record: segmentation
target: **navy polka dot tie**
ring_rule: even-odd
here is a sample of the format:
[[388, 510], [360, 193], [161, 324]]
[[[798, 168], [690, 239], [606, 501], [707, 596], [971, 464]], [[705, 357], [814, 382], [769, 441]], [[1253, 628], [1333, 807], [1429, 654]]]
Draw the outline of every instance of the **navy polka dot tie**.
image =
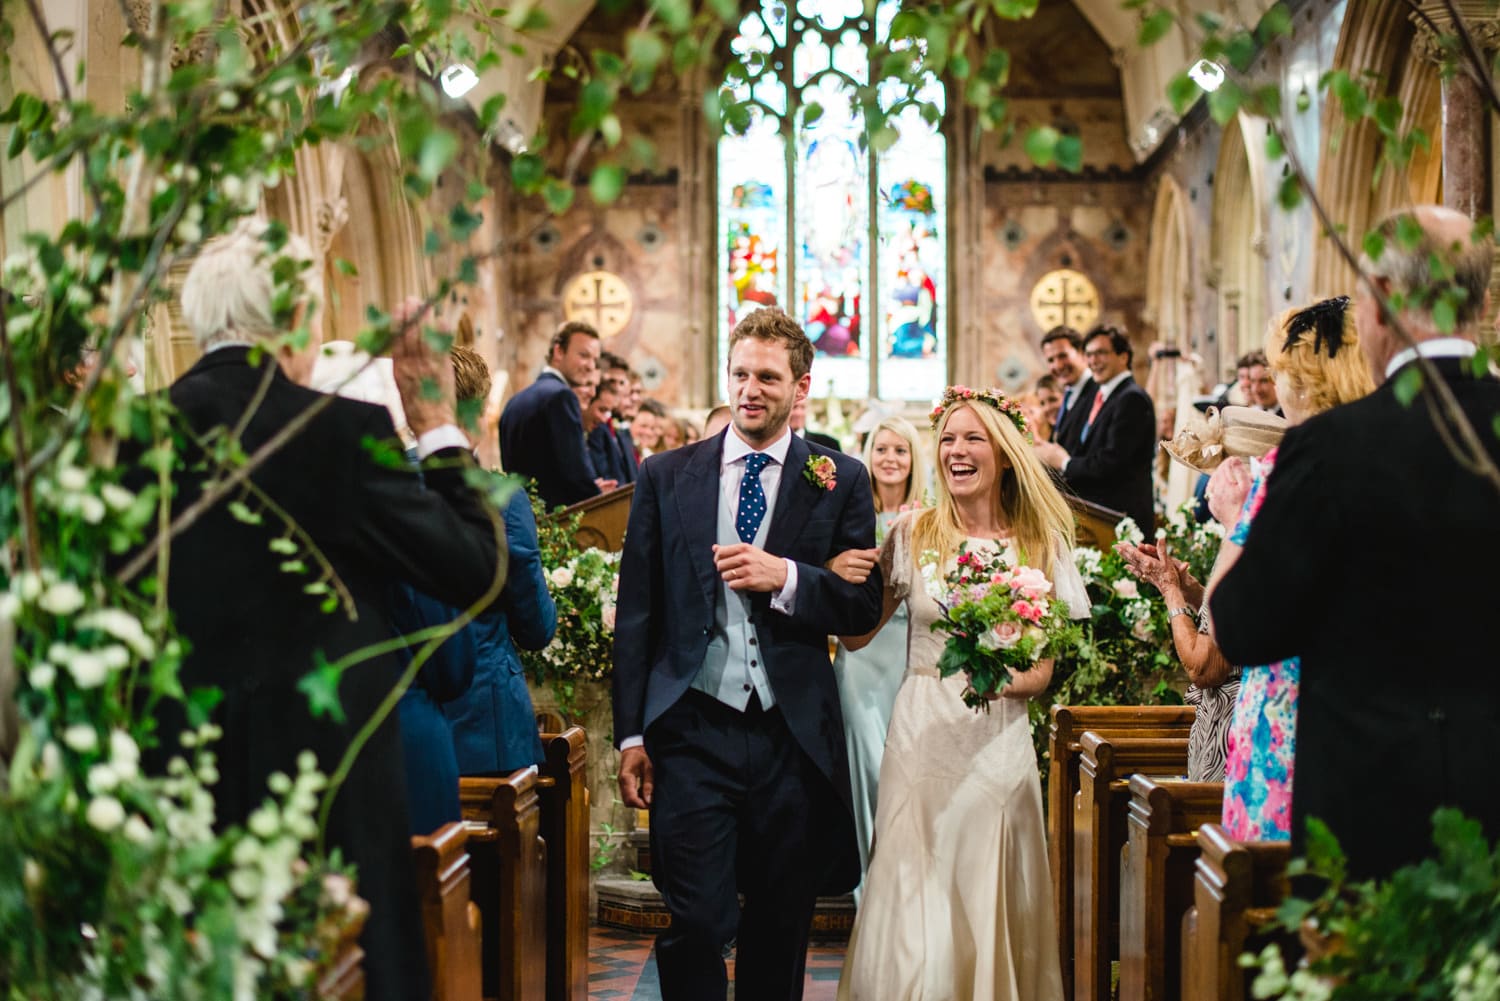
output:
[[770, 456], [759, 452], [752, 452], [745, 457], [745, 472], [740, 485], [736, 529], [741, 542], [752, 543], [767, 510], [766, 496], [760, 480], [760, 473], [771, 460]]

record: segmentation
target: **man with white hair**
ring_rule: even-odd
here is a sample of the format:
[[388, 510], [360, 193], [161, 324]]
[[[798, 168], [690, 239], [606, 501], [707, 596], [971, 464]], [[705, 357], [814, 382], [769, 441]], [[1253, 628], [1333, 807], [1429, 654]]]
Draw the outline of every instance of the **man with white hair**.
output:
[[[318, 348], [320, 292], [306, 243], [294, 236], [274, 251], [265, 222], [247, 221], [205, 247], [188, 273], [182, 293], [183, 313], [205, 355], [170, 387], [170, 398], [189, 433], [174, 468], [174, 515], [196, 502], [223, 474], [224, 436], [239, 432], [238, 449], [251, 457], [295, 420], [307, 423], [249, 476], [250, 485], [230, 490], [170, 542], [170, 571], [162, 580], [179, 630], [192, 645], [180, 671], [185, 689], [216, 685], [224, 694], [211, 716], [225, 731], [215, 748], [221, 777], [215, 788], [219, 823], [242, 823], [265, 797], [272, 772], [295, 773], [298, 753], [311, 748], [329, 775], [400, 674], [389, 654], [357, 663], [337, 684], [341, 712], [315, 714], [298, 682], [319, 667], [390, 637], [390, 597], [401, 580], [457, 608], [470, 607], [486, 595], [502, 568], [494, 515], [464, 481], [472, 462], [454, 414], [452, 369], [446, 357], [431, 352], [415, 328], [399, 336], [392, 347], [394, 376], [424, 467], [420, 474], [402, 461], [383, 461], [369, 442], [395, 442], [396, 433], [386, 408], [305, 389]], [[377, 728], [336, 796], [328, 841], [358, 867], [358, 888], [372, 906], [362, 937], [368, 998], [408, 1001], [429, 996], [408, 835], [404, 772], [395, 716]], [[275, 278], [277, 262], [300, 261], [300, 288], [289, 289]], [[162, 761], [173, 752], [182, 719], [161, 719]], [[399, 313], [411, 319], [421, 304], [408, 302]]]
[[[1436, 379], [1453, 397], [1490, 463], [1500, 463], [1500, 382], [1474, 361], [1493, 258], [1493, 241], [1460, 212], [1431, 205], [1395, 212], [1377, 226], [1384, 252], [1365, 262], [1356, 312], [1359, 340], [1379, 387], [1363, 399], [1327, 411], [1286, 432], [1242, 552], [1209, 597], [1215, 638], [1230, 663], [1260, 665], [1300, 655], [1292, 814], [1293, 853], [1303, 853], [1308, 817], [1320, 818], [1343, 843], [1351, 879], [1384, 878], [1398, 867], [1432, 855], [1432, 813], [1440, 806], [1458, 807], [1483, 826], [1486, 839], [1500, 837], [1500, 786], [1492, 772], [1493, 749], [1500, 743], [1500, 675], [1488, 659], [1486, 625], [1494, 614], [1494, 592], [1482, 583], [1500, 562], [1500, 488], [1478, 472], [1451, 419], [1436, 405]], [[1239, 504], [1248, 486], [1229, 466], [1208, 487], [1225, 504]], [[1436, 303], [1450, 303], [1452, 324], [1437, 321]], [[1403, 404], [1404, 388], [1422, 382], [1417, 398]]]

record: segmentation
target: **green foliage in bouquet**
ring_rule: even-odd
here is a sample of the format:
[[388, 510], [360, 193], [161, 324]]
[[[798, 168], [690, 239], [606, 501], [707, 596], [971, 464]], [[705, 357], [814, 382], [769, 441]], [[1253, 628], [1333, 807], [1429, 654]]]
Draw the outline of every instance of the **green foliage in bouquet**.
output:
[[613, 664], [613, 641], [617, 600], [620, 554], [580, 547], [574, 539], [581, 515], [562, 517], [559, 509], [548, 515], [533, 489], [530, 494], [538, 520], [542, 563], [557, 610], [557, 631], [552, 641], [540, 651], [519, 650], [522, 663], [533, 683], [550, 686], [563, 712], [571, 717], [577, 714], [577, 684], [582, 681], [599, 681], [609, 678]]
[[1292, 860], [1288, 874], [1318, 876], [1325, 888], [1317, 898], [1289, 897], [1278, 910], [1278, 924], [1313, 945], [1304, 964], [1289, 973], [1279, 946], [1270, 944], [1258, 955], [1242, 954], [1240, 964], [1257, 970], [1252, 992], [1256, 998], [1284, 998], [1308, 1001], [1491, 1001], [1500, 997], [1500, 841], [1488, 843], [1479, 823], [1445, 807], [1432, 814], [1434, 855], [1398, 870], [1384, 881], [1348, 882], [1343, 852], [1328, 827], [1315, 819], [1310, 821], [1306, 858]]

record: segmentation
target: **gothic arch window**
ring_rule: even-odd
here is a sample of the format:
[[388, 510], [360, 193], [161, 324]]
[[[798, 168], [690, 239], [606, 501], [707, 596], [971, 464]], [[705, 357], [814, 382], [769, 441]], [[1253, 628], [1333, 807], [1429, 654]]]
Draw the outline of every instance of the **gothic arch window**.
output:
[[[893, 80], [876, 89], [896, 134], [862, 144], [866, 130], [856, 91], [872, 79], [874, 46], [886, 38], [900, 0], [880, 0], [871, 19], [860, 0], [764, 0], [743, 19], [732, 49], [745, 73], [735, 84], [736, 99], [751, 102], [750, 122], [741, 134], [725, 135], [718, 145], [718, 358], [727, 359], [729, 333], [740, 318], [763, 305], [780, 305], [804, 326], [817, 351], [813, 369], [814, 393], [841, 397], [928, 400], [939, 396], [947, 380], [947, 149], [942, 132]], [[942, 110], [944, 97], [941, 83], [929, 77], [920, 98]]]

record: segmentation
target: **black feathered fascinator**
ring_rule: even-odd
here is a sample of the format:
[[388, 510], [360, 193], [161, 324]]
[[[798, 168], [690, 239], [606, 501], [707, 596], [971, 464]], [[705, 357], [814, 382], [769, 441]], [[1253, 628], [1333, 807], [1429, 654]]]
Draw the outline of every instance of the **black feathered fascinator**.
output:
[[1344, 343], [1344, 316], [1350, 301], [1349, 296], [1339, 296], [1318, 302], [1294, 314], [1288, 324], [1285, 349], [1298, 343], [1301, 337], [1311, 331], [1313, 335], [1313, 349], [1316, 354], [1325, 351], [1328, 357], [1333, 358]]

